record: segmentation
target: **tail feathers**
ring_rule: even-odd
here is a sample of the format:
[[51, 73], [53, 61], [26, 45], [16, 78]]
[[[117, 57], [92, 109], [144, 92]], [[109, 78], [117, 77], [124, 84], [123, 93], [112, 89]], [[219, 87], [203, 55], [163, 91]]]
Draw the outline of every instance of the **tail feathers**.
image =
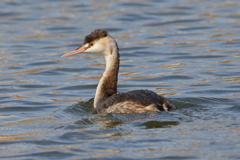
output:
[[163, 104], [162, 105], [162, 109], [165, 111], [172, 111], [177, 109], [175, 105], [169, 100], [165, 98]]

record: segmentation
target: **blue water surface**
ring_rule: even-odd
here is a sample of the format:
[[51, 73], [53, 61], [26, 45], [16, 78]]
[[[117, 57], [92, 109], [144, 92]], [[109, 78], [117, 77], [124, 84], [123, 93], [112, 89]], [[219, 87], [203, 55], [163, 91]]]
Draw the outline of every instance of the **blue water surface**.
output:
[[[196, 1], [180, 0], [136, 0], [131, 1], [123, 0], [113, 1], [103, 0], [73, 1], [53, 0], [31, 1], [1, 0], [0, 5], [0, 149], [0, 159], [170, 159], [240, 159], [240, 35], [240, 2], [236, 0], [213, 0], [209, 1], [201, 0]], [[173, 112], [169, 112], [134, 114], [123, 115], [119, 114], [97, 114], [93, 107], [93, 99], [98, 82], [105, 68], [104, 58], [100, 55], [86, 53], [70, 57], [60, 58], [63, 54], [76, 48], [82, 43], [85, 36], [98, 28], [107, 30], [111, 36], [115, 38], [120, 49], [121, 59], [118, 87], [119, 92], [141, 89], [151, 90], [172, 100], [179, 109]]]

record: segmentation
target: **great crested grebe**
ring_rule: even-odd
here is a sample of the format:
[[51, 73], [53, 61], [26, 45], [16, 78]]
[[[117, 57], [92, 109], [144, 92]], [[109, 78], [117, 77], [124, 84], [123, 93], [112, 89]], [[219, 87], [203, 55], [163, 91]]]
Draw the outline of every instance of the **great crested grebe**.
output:
[[104, 30], [98, 30], [100, 29], [94, 31], [90, 34], [86, 36], [82, 45], [77, 49], [63, 55], [62, 57], [72, 56], [73, 55], [86, 52], [89, 53], [96, 53], [104, 55], [106, 63], [106, 67], [102, 77], [99, 82], [96, 92], [94, 100], [94, 107], [98, 113], [139, 113], [146, 112], [167, 111], [171, 111], [176, 109], [175, 105], [165, 98], [160, 96], [153, 92], [148, 90], [136, 90], [127, 92], [119, 93], [117, 91], [117, 86], [119, 66], [119, 54], [118, 50], [119, 50], [118, 46], [115, 40]]

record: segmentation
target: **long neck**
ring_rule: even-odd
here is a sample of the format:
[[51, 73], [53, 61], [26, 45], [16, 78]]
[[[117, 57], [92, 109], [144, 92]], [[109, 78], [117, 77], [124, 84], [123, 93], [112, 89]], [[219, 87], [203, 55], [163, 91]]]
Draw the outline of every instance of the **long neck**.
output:
[[106, 67], [106, 68], [100, 81], [97, 88], [96, 93], [94, 100], [94, 107], [97, 109], [104, 107], [103, 104], [104, 100], [105, 100], [110, 96], [116, 93], [117, 93], [117, 83], [118, 79], [119, 63], [119, 57], [118, 48], [116, 45], [116, 47], [109, 49], [109, 53], [105, 55]]

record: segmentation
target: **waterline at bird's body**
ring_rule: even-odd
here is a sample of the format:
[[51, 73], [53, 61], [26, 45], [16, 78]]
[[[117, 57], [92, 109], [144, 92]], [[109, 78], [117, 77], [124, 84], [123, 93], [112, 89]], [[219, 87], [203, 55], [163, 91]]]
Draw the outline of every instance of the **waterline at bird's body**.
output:
[[96, 92], [94, 100], [94, 107], [98, 113], [139, 113], [146, 112], [167, 111], [171, 111], [176, 109], [175, 105], [167, 99], [161, 96], [160, 96], [153, 92], [148, 90], [137, 90], [128, 92], [118, 93], [117, 90], [117, 86], [119, 66], [120, 61], [119, 60], [119, 51], [118, 46], [115, 40], [104, 30], [96, 30], [84, 38], [84, 43], [80, 47], [75, 50], [65, 54], [61, 57], [64, 57], [86, 52], [87, 53], [95, 53], [102, 54], [105, 58], [106, 63], [106, 67], [102, 77], [99, 82]]

